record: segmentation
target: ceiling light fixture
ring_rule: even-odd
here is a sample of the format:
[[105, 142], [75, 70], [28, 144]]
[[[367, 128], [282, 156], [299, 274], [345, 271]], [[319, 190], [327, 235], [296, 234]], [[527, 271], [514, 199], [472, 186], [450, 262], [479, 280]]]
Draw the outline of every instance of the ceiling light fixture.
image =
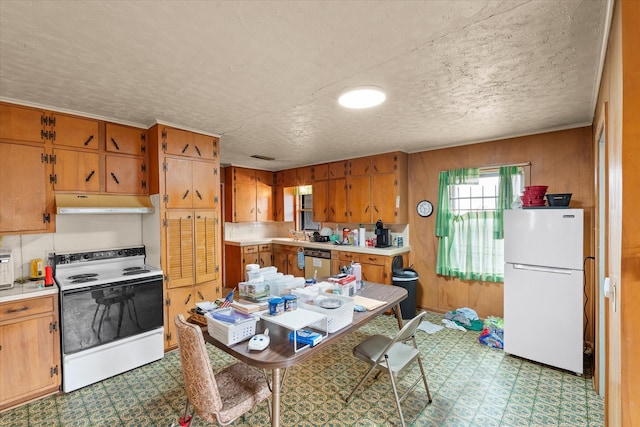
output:
[[359, 109], [369, 108], [380, 104], [385, 101], [386, 97], [385, 93], [380, 88], [371, 86], [364, 87], [359, 87], [351, 89], [340, 96], [338, 102], [346, 108]]

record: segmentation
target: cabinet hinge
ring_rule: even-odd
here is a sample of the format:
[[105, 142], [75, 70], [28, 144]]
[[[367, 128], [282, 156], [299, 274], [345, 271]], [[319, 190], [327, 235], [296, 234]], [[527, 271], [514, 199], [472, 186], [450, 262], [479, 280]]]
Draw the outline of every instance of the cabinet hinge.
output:
[[57, 156], [55, 155], [49, 155], [49, 163], [54, 164], [58, 163], [57, 162]]
[[[168, 282], [169, 280], [169, 276], [165, 274], [163, 277], [165, 282]], [[167, 305], [170, 305], [170, 301], [169, 304]]]
[[218, 273], [220, 269], [219, 266], [216, 265], [215, 268], [215, 272]]
[[41, 163], [48, 163], [49, 161], [49, 157], [48, 155], [43, 153], [42, 155], [41, 153]]
[[168, 204], [169, 198], [168, 194], [164, 194], [166, 195], [163, 195], [163, 200], [166, 204], [167, 202]]
[[164, 171], [168, 171], [168, 165], [165, 161], [165, 164], [164, 162], [162, 166], [163, 170]]
[[54, 333], [53, 332], [58, 330], [58, 327], [57, 322], [50, 322], [50, 326], [49, 327], [50, 333]]
[[170, 298], [167, 298], [165, 301], [165, 306], [170, 306], [171, 304]]
[[52, 126], [55, 126], [56, 124], [56, 118], [54, 116], [50, 116], [49, 118], [48, 116], [48, 124]]
[[146, 164], [143, 163], [141, 166], [141, 172], [144, 172], [142, 173], [146, 172]]
[[[163, 129], [161, 133], [163, 139], [166, 139], [167, 137], [167, 133], [166, 129]], [[163, 144], [164, 148], [166, 148], [166, 146], [167, 145]]]
[[43, 223], [45, 223], [50, 222], [51, 218], [50, 219], [50, 214], [48, 213], [43, 213]]
[[218, 196], [214, 196], [214, 203], [215, 203], [217, 204], [219, 200]]
[[41, 116], [41, 125], [42, 125], [46, 126], [48, 123], [47, 117], [43, 114]]
[[146, 145], [141, 145], [140, 149], [141, 153], [146, 153]]
[[[215, 218], [214, 224], [217, 225], [219, 224], [219, 219], [217, 218]], [[216, 201], [217, 203], [217, 200]]]
[[218, 169], [216, 168], [214, 168], [214, 175], [217, 176], [218, 174]]
[[168, 222], [165, 218], [162, 222], [163, 227], [167, 228], [166, 227], [168, 226]]
[[57, 175], [55, 174], [51, 175], [50, 176], [50, 183], [53, 184], [57, 184]]
[[58, 365], [55, 366], [50, 368], [50, 377], [53, 377], [54, 375], [58, 375], [59, 372]]
[[147, 187], [147, 185], [146, 180], [142, 180], [141, 183], [141, 187], [142, 189], [146, 189]]
[[141, 140], [142, 142], [146, 142], [146, 133], [142, 132], [141, 133]]
[[396, 180], [394, 180], [394, 186], [398, 187], [396, 186], [398, 186], [398, 181]]
[[166, 339], [167, 341], [171, 341], [172, 334], [170, 333], [172, 332], [168, 332], [166, 335]]

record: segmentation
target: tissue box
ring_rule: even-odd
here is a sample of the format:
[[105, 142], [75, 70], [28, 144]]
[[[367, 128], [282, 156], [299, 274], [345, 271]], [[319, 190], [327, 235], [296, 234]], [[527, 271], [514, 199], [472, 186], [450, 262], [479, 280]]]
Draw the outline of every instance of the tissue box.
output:
[[254, 282], [251, 281], [247, 282], [240, 282], [238, 285], [239, 294], [242, 299], [245, 299], [250, 301], [257, 302], [268, 299], [271, 294], [270, 283], [267, 281], [258, 281]]

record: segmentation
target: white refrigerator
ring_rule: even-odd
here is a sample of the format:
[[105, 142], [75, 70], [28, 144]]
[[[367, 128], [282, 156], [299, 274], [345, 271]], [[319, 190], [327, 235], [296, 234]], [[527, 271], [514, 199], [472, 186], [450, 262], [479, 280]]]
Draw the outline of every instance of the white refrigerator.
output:
[[504, 215], [504, 255], [505, 261], [504, 284], [504, 351], [509, 354], [574, 372], [581, 375], [583, 368], [583, 209], [572, 209], [541, 208], [505, 210]]

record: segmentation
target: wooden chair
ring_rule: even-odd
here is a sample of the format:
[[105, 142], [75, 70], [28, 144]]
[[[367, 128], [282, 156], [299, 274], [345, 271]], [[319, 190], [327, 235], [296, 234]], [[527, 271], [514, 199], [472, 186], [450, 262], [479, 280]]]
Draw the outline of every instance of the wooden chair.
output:
[[182, 368], [188, 400], [185, 416], [181, 421], [181, 425], [187, 425], [194, 420], [188, 415], [190, 402], [198, 416], [211, 423], [216, 422], [222, 425], [228, 425], [257, 405], [271, 396], [270, 386], [264, 373], [240, 362], [234, 364], [215, 374], [213, 373], [200, 326], [186, 322], [181, 313], [175, 317], [175, 322]]
[[[421, 312], [403, 327], [394, 338], [378, 335], [374, 335], [368, 338], [353, 349], [354, 356], [370, 364], [372, 366], [346, 399], [349, 403], [354, 394], [371, 374], [377, 370], [376, 379], [381, 372], [387, 372], [390, 378], [397, 408], [400, 418], [403, 427], [405, 426], [401, 403], [405, 398], [418, 384], [422, 379], [427, 395], [429, 404], [432, 400], [425, 373], [415, 338], [415, 331], [427, 313]], [[405, 392], [400, 398], [399, 396], [396, 381], [398, 375], [415, 361], [418, 362], [421, 374]], [[412, 341], [413, 345], [406, 345], [407, 341]]]

